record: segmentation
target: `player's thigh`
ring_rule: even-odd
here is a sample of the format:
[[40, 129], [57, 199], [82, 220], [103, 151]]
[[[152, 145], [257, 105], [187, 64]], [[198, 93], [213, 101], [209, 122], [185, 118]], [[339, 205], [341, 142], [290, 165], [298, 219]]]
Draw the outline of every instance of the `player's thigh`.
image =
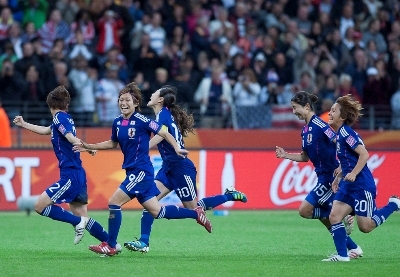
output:
[[141, 204], [143, 207], [144, 208], [155, 218], [157, 217], [160, 211], [161, 207], [160, 203], [159, 202], [156, 197], [153, 197], [149, 199], [142, 203]]
[[53, 204], [53, 202], [46, 192], [45, 190], [39, 197], [36, 202], [34, 207], [36, 212], [40, 213], [48, 206]]
[[160, 192], [160, 193], [157, 197], [158, 200], [162, 199], [164, 197], [169, 193], [170, 193], [171, 190], [164, 185], [161, 181], [157, 180], [155, 180], [156, 187], [157, 187]]
[[314, 205], [309, 202], [308, 203], [308, 199], [306, 199], [300, 204], [299, 209], [299, 214], [304, 217], [312, 217], [313, 211], [315, 207], [314, 206]]
[[351, 213], [352, 209], [352, 207], [348, 204], [347, 203], [336, 200], [334, 200], [329, 218], [331, 223], [332, 224], [336, 224], [341, 222], [345, 216]]
[[110, 205], [115, 205], [122, 206], [126, 203], [130, 201], [132, 198], [126, 194], [127, 193], [120, 188], [118, 188], [113, 194], [109, 200], [108, 203]]

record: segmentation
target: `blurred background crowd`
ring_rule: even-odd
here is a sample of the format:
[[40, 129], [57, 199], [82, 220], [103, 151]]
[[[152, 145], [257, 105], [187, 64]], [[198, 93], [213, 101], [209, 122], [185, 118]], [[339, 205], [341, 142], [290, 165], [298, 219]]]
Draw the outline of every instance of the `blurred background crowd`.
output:
[[294, 92], [302, 90], [315, 94], [320, 98], [315, 110], [327, 121], [326, 113], [337, 97], [350, 93], [364, 105], [363, 118], [357, 127], [365, 129], [400, 129], [400, 1], [396, 0], [274, 0], [98, 0], [0, 0], [0, 96], [2, 105], [9, 118], [21, 113], [27, 121], [38, 124], [48, 124], [50, 120], [45, 102], [47, 93], [59, 85], [64, 85], [72, 95], [70, 111], [77, 126], [108, 126], [119, 113], [117, 104], [118, 92], [125, 84], [135, 81], [143, 91], [142, 112], [149, 115], [153, 114], [146, 106], [152, 92], [164, 85], [178, 86], [178, 102], [194, 114], [197, 128], [269, 128], [277, 107], [290, 107], [290, 100]]

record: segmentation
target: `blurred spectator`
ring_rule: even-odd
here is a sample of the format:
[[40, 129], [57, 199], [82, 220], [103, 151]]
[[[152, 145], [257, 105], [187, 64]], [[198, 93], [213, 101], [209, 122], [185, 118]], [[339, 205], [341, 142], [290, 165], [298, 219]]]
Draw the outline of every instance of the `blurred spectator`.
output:
[[233, 89], [232, 96], [233, 94], [234, 104], [237, 106], [257, 106], [260, 102], [259, 96], [260, 94], [261, 88], [257, 80], [253, 70], [250, 68], [245, 68], [242, 72], [242, 74], [238, 77], [238, 81], [235, 85]]
[[74, 39], [74, 43], [71, 44], [71, 48], [72, 48], [69, 54], [69, 59], [74, 59], [79, 55], [83, 56], [86, 60], [91, 60], [93, 56], [91, 52], [88, 48], [87, 44], [85, 44], [85, 39], [83, 34], [81, 30], [77, 29], [76, 31], [75, 29]]
[[7, 59], [14, 63], [19, 59], [15, 53], [13, 46], [10, 41], [6, 41], [4, 45], [4, 51], [0, 56], [0, 69], [1, 71], [2, 64], [5, 59]]
[[370, 17], [376, 18], [378, 14], [379, 9], [382, 7], [383, 3], [381, 1], [373, 0], [362, 0], [362, 1], [367, 8], [369, 13], [372, 16]]
[[308, 50], [298, 59], [296, 61], [294, 65], [294, 80], [297, 84], [300, 80], [300, 77], [301, 73], [305, 71], [309, 72], [314, 83], [316, 80], [316, 74], [315, 69], [317, 66], [319, 59], [319, 58], [314, 51]]
[[[264, 35], [264, 36], [262, 40], [262, 45], [260, 48], [253, 52], [253, 59], [252, 63], [254, 64], [256, 60], [254, 58], [259, 57], [258, 61], [261, 61], [260, 57], [264, 57], [265, 59], [265, 68], [268, 69], [272, 68], [274, 65], [274, 58], [276, 54], [278, 48], [277, 47], [277, 42], [273, 40], [273, 38], [268, 34]], [[263, 55], [259, 55], [260, 52]], [[263, 82], [259, 84], [263, 85]]]
[[0, 13], [0, 43], [2, 43], [8, 36], [8, 30], [11, 25], [12, 25], [13, 21], [12, 14], [10, 8], [6, 7], [2, 9]]
[[73, 60], [73, 66], [71, 70], [68, 75], [71, 82], [76, 90], [76, 95], [72, 101], [70, 110], [72, 111], [74, 115], [73, 117], [77, 126], [93, 126], [93, 115], [95, 111], [95, 87], [97, 79], [97, 73], [96, 69], [88, 67], [88, 61], [84, 56], [80, 55]]
[[21, 37], [22, 43], [30, 42], [32, 40], [38, 36], [37, 32], [35, 28], [35, 26], [33, 22], [29, 22], [25, 24], [25, 26], [24, 31]]
[[143, 31], [149, 35], [150, 39], [150, 45], [156, 52], [160, 57], [164, 52], [164, 47], [166, 40], [166, 33], [164, 29], [161, 25], [162, 21], [162, 18], [160, 13], [154, 13], [151, 18], [151, 22], [143, 27]]
[[70, 25], [74, 20], [77, 13], [79, 12], [80, 8], [76, 1], [74, 0], [58, 0], [55, 5], [56, 9], [60, 10], [61, 16], [66, 23]]
[[216, 17], [215, 19], [210, 21], [209, 26], [209, 31], [212, 38], [217, 38], [223, 36], [225, 33], [226, 29], [230, 28], [234, 28], [234, 26], [230, 21], [229, 23], [228, 18], [229, 14], [227, 10], [221, 7], [216, 12]]
[[249, 24], [253, 22], [252, 18], [250, 16], [247, 5], [246, 3], [237, 1], [234, 10], [233, 14], [229, 17], [229, 21], [235, 26], [236, 36], [237, 39], [244, 37], [247, 31], [247, 26], [249, 26]]
[[120, 49], [117, 47], [111, 47], [107, 52], [106, 56], [101, 59], [100, 60], [100, 67], [99, 74], [101, 79], [105, 74], [104, 74], [107, 69], [110, 65], [115, 65], [119, 68], [118, 73], [118, 78], [125, 83], [127, 83], [128, 82], [130, 78], [126, 61], [125, 57], [122, 55]]
[[361, 103], [362, 103], [362, 99], [360, 95], [354, 86], [352, 86], [352, 79], [350, 75], [343, 73], [342, 73], [339, 78], [339, 95], [336, 96], [336, 98], [342, 96], [344, 96], [348, 94], [351, 94], [353, 99], [358, 101]]
[[294, 79], [293, 74], [293, 67], [289, 64], [288, 64], [286, 60], [286, 56], [282, 53], [278, 53], [275, 55], [274, 62], [275, 66], [274, 67], [275, 71], [278, 75], [279, 76], [279, 80], [278, 84], [283, 85], [289, 84], [293, 83]]
[[[243, 55], [242, 53], [238, 53], [233, 57], [232, 62], [232, 64], [228, 66], [226, 71], [227, 75], [227, 76], [232, 87], [233, 87], [238, 80], [238, 78], [242, 73], [243, 69], [245, 68]], [[258, 66], [256, 72], [256, 74], [262, 71], [263, 71], [260, 66]], [[265, 58], [264, 61], [265, 63]]]
[[192, 50], [191, 50], [193, 58], [196, 59], [201, 51], [204, 51], [208, 53], [210, 52], [210, 46], [208, 26], [209, 21], [208, 17], [202, 16], [204, 17], [199, 18], [197, 22], [196, 27], [193, 33], [191, 41], [192, 46]]
[[364, 45], [368, 45], [369, 41], [373, 40], [375, 42], [376, 46], [376, 51], [379, 53], [383, 53], [387, 51], [387, 45], [384, 36], [379, 32], [380, 30], [380, 23], [378, 19], [374, 19], [370, 21], [368, 30], [367, 31], [363, 33], [363, 38], [362, 38]]
[[278, 74], [273, 70], [270, 70], [267, 75], [266, 81], [266, 85], [262, 87], [260, 94], [260, 102], [263, 104], [283, 104], [283, 100], [280, 96], [279, 91], [280, 93], [278, 86], [279, 78]]
[[22, 75], [18, 72], [14, 70], [14, 64], [8, 59], [4, 59], [1, 71], [0, 84], [1, 89], [0, 92], [0, 97], [2, 100], [3, 106], [10, 119], [13, 119], [16, 115], [20, 114], [20, 109], [19, 105], [22, 98], [22, 93], [21, 88], [25, 84]]
[[143, 95], [143, 99], [148, 100], [150, 99], [151, 93], [153, 93], [160, 88], [166, 85], [170, 85], [169, 78], [169, 74], [167, 70], [164, 68], [160, 67], [155, 70], [155, 76], [156, 76], [154, 81], [150, 83], [150, 95]]
[[139, 21], [142, 19], [143, 15], [144, 14], [142, 9], [141, 8], [141, 3], [140, 1], [126, 0], [122, 0], [121, 3], [128, 11], [129, 14], [133, 22]]
[[35, 54], [34, 49], [32, 43], [28, 42], [27, 42], [23, 44], [22, 45], [22, 49], [23, 57], [15, 62], [15, 70], [19, 72], [21, 75], [25, 76], [26, 73], [31, 65], [34, 65], [39, 72], [41, 78], [45, 77], [44, 69], [39, 59]]
[[230, 106], [232, 102], [232, 90], [228, 80], [220, 78], [223, 73], [223, 67], [214, 67], [211, 72], [211, 76], [203, 78], [195, 93], [195, 101], [199, 103], [201, 116], [200, 127], [205, 128], [224, 128], [230, 111]]
[[96, 110], [100, 126], [110, 126], [115, 118], [121, 113], [118, 106], [118, 95], [120, 90], [125, 86], [123, 82], [118, 78], [118, 73], [119, 69], [117, 65], [112, 65], [110, 64], [107, 68], [105, 75], [105, 77], [100, 80], [97, 85], [97, 90], [95, 94], [96, 102]]
[[40, 29], [45, 22], [46, 20], [49, 5], [47, 0], [27, 0], [25, 1], [19, 1], [18, 5], [18, 9], [23, 11], [23, 15], [22, 24], [24, 25], [28, 23], [29, 22], [33, 22], [36, 30]]
[[333, 101], [335, 101], [338, 96], [339, 92], [339, 82], [337, 76], [334, 74], [330, 74], [326, 79], [324, 83], [324, 85], [321, 89], [319, 93], [319, 97], [323, 99], [329, 98], [330, 99]]
[[68, 72], [68, 68], [66, 63], [62, 61], [55, 61], [53, 64], [53, 74], [50, 75], [45, 84], [46, 91], [50, 91], [56, 87], [61, 85], [65, 87], [69, 92], [71, 97], [71, 101], [74, 101], [75, 96], [77, 95], [76, 90], [73, 84], [70, 79], [69, 79], [67, 74]]
[[8, 33], [8, 38], [7, 40], [11, 42], [13, 48], [15, 53], [19, 60], [23, 55], [22, 52], [22, 47], [21, 49], [22, 39], [20, 25], [18, 22], [14, 22], [9, 28]]
[[345, 34], [347, 29], [350, 27], [354, 27], [355, 25], [354, 19], [353, 16], [353, 8], [352, 3], [348, 2], [343, 7], [340, 19], [340, 33], [342, 38], [345, 38]]
[[286, 29], [286, 20], [289, 20], [288, 16], [283, 13], [283, 9], [284, 7], [282, 3], [278, 1], [272, 4], [272, 8], [271, 12], [266, 14], [265, 21], [265, 26], [267, 29], [272, 26], [276, 27], [281, 31], [285, 31]]
[[353, 86], [354, 86], [359, 94], [363, 97], [363, 88], [367, 78], [367, 74], [366, 73], [368, 60], [364, 50], [360, 49], [356, 49], [354, 52], [354, 61], [346, 66], [344, 73], [345, 73], [349, 74], [352, 78], [353, 82]]
[[142, 71], [146, 81], [152, 82], [155, 78], [155, 72], [156, 68], [160, 66], [160, 60], [157, 54], [154, 49], [150, 45], [150, 38], [148, 34], [143, 34], [140, 46], [133, 51], [132, 56], [132, 65], [134, 72]]
[[1, 129], [0, 136], [0, 148], [10, 148], [12, 145], [11, 131], [10, 122], [6, 112], [2, 106], [1, 97], [0, 99], [0, 131]]
[[51, 12], [49, 19], [38, 31], [38, 35], [42, 38], [42, 49], [43, 53], [49, 53], [53, 46], [55, 39], [61, 39], [65, 41], [69, 38], [71, 34], [69, 26], [62, 18], [59, 10], [56, 9]]
[[117, 16], [115, 12], [111, 10], [107, 10], [102, 18], [101, 17], [97, 23], [97, 26], [99, 30], [99, 39], [96, 48], [96, 52], [102, 55], [106, 53], [111, 47], [115, 47], [122, 48], [120, 38], [123, 33], [123, 21], [119, 18]]
[[327, 36], [328, 44], [328, 49], [329, 49], [332, 56], [336, 61], [337, 63], [337, 69], [338, 71], [342, 71], [348, 62], [351, 58], [350, 49], [346, 47], [346, 46], [341, 39], [339, 30], [337, 29], [333, 29], [331, 34]]
[[296, 20], [299, 30], [299, 32], [306, 36], [310, 35], [311, 31], [312, 22], [309, 20], [309, 9], [307, 5], [305, 4], [300, 4], [297, 11], [297, 16], [295, 20]]
[[323, 98], [321, 102], [321, 114], [319, 116], [321, 119], [327, 123], [329, 120], [329, 115], [328, 115], [333, 104], [334, 104], [334, 100], [333, 100], [330, 98]]
[[258, 49], [263, 46], [263, 42], [259, 36], [258, 33], [257, 27], [254, 23], [250, 23], [247, 27], [245, 36], [239, 38], [237, 42], [237, 44], [243, 52], [245, 60], [245, 65], [248, 66], [250, 65], [250, 61], [252, 58], [252, 53], [253, 53]]
[[398, 87], [397, 91], [393, 94], [390, 101], [391, 105], [392, 116], [391, 119], [391, 128], [393, 129], [400, 130], [400, 88]]
[[[149, 82], [145, 80], [143, 73], [140, 71], [138, 71], [133, 77], [132, 81], [133, 80], [142, 92], [143, 95], [151, 95], [150, 86]], [[147, 107], [147, 103], [146, 101], [142, 101], [142, 103], [143, 107]]]
[[[78, 43], [78, 41], [77, 34], [81, 34], [83, 37], [83, 43], [87, 45], [87, 46], [91, 46], [95, 37], [95, 25], [91, 18], [91, 16], [88, 10], [82, 9], [76, 14], [75, 20], [71, 23], [71, 31], [72, 37], [70, 40], [71, 43]], [[79, 43], [82, 44], [82, 42]]]
[[184, 34], [188, 34], [188, 26], [186, 20], [185, 10], [183, 6], [178, 4], [175, 4], [173, 9], [173, 13], [171, 17], [168, 17], [168, 18], [165, 23], [165, 30], [167, 37], [168, 38], [172, 38], [174, 34], [173, 34], [176, 27], [180, 27], [182, 29], [183, 33]]

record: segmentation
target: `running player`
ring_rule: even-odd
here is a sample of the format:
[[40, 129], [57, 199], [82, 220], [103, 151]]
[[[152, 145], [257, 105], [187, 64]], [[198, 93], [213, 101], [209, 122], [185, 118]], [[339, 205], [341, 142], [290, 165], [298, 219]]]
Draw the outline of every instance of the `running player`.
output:
[[[70, 94], [63, 86], [59, 86], [48, 94], [46, 102], [53, 117], [53, 123], [49, 126], [39, 126], [25, 122], [22, 116], [16, 116], [13, 121], [15, 125], [19, 126], [41, 135], [51, 135], [51, 140], [55, 154], [59, 162], [60, 174], [60, 180], [54, 183], [45, 190], [39, 197], [34, 208], [37, 213], [55, 220], [69, 223], [75, 227], [75, 233], [74, 244], [78, 244], [83, 237], [85, 228], [89, 231], [91, 235], [101, 241], [107, 240], [108, 234], [100, 224], [92, 218], [88, 218], [87, 207], [88, 199], [86, 174], [83, 168], [79, 153], [75, 153], [72, 149], [74, 143], [79, 143], [80, 141], [76, 136], [76, 131], [73, 120], [67, 112], [70, 101]], [[62, 203], [68, 203], [72, 214], [61, 207], [54, 204], [60, 204]], [[97, 152], [94, 151], [88, 151], [93, 155]]]
[[181, 149], [172, 135], [161, 129], [161, 125], [139, 113], [142, 97], [141, 92], [135, 83], [131, 83], [119, 92], [118, 104], [122, 114], [115, 118], [112, 127], [111, 139], [100, 143], [92, 144], [88, 144], [84, 142], [75, 146], [75, 151], [81, 151], [85, 149], [95, 150], [116, 148], [119, 143], [124, 159], [122, 166], [126, 171], [126, 178], [114, 193], [109, 200], [109, 236], [108, 240], [103, 242], [99, 245], [92, 245], [88, 248], [94, 252], [111, 256], [116, 254], [116, 241], [120, 228], [122, 217], [121, 206], [135, 198], [155, 218], [179, 219], [188, 218], [196, 219], [199, 224], [205, 227], [207, 231], [211, 233], [212, 227], [202, 207], [196, 207], [194, 210], [182, 208], [173, 205], [162, 207], [156, 197], [160, 192], [154, 182], [154, 169], [150, 160], [149, 151], [149, 144], [151, 133], [158, 134], [171, 144], [176, 154], [183, 158], [188, 153], [185, 149]]
[[[302, 153], [286, 153], [283, 148], [276, 146], [276, 157], [288, 159], [298, 162], [306, 162], [310, 160], [313, 164], [318, 178], [318, 183], [302, 202], [299, 208], [299, 215], [308, 219], [319, 219], [331, 233], [332, 231], [329, 216], [334, 197], [334, 193], [331, 188], [331, 184], [334, 179], [334, 171], [339, 165], [335, 155], [335, 145], [333, 141], [335, 138], [335, 133], [329, 126], [316, 115], [313, 108], [313, 104], [318, 100], [317, 96], [308, 93], [304, 91], [299, 91], [292, 97], [291, 102], [294, 114], [301, 120], [305, 120], [306, 124], [303, 128], [301, 135], [302, 137]], [[356, 258], [363, 255], [361, 248], [348, 236], [346, 246], [351, 257]], [[347, 217], [345, 221], [348, 228], [347, 233], [350, 234], [353, 226], [353, 217]]]
[[[196, 176], [197, 172], [193, 162], [187, 158], [183, 158], [176, 154], [172, 146], [159, 135], [155, 135], [150, 142], [150, 148], [157, 145], [163, 161], [162, 167], [158, 172], [155, 178], [156, 184], [161, 193], [157, 197], [158, 201], [174, 190], [185, 208], [194, 209], [198, 206], [202, 206], [206, 210], [211, 209], [228, 201], [236, 201], [247, 202], [246, 195], [232, 188], [227, 189], [224, 194], [205, 198], [197, 202]], [[181, 149], [185, 149], [183, 138], [193, 131], [194, 120], [192, 115], [188, 115], [186, 111], [180, 106], [175, 104], [177, 91], [176, 87], [168, 86], [164, 86], [152, 94], [147, 106], [153, 109], [156, 116], [156, 121], [161, 125], [164, 130], [168, 132], [175, 138]], [[147, 210], [144, 209], [141, 220], [141, 236], [139, 240], [124, 243], [124, 246], [131, 251], [138, 251], [145, 253], [149, 251], [149, 242], [151, 230], [154, 219]]]
[[376, 194], [376, 186], [371, 172], [367, 166], [367, 162], [369, 155], [360, 136], [351, 127], [358, 119], [361, 115], [360, 112], [362, 108], [360, 103], [352, 99], [350, 95], [346, 95], [338, 98], [329, 113], [329, 125], [334, 129], [337, 134], [336, 139], [337, 156], [341, 165], [341, 171], [337, 176], [334, 183], [332, 185], [332, 189], [336, 192], [331, 213], [329, 218], [330, 220], [334, 243], [338, 254], [321, 261], [349, 261], [350, 258], [346, 250], [346, 233], [342, 221], [344, 217], [352, 212], [356, 215], [357, 224], [361, 232], [367, 233], [384, 223], [393, 212], [400, 209], [400, 199], [396, 196], [391, 196], [387, 205], [377, 211], [375, 200]]

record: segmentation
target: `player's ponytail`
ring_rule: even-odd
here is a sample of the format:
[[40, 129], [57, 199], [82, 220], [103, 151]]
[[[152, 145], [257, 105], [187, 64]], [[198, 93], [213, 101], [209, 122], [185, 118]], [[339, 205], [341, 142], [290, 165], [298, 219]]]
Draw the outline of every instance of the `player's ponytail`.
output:
[[163, 96], [163, 106], [169, 109], [177, 124], [182, 136], [186, 137], [191, 131], [193, 134], [194, 126], [194, 119], [192, 114], [188, 114], [186, 110], [178, 105], [175, 104], [176, 100], [177, 88], [172, 86], [166, 85], [161, 88], [159, 93], [161, 98]]
[[314, 109], [312, 105], [318, 101], [318, 97], [316, 95], [308, 93], [309, 92], [304, 91], [300, 91], [296, 93], [295, 94], [292, 98], [291, 101], [300, 105], [304, 107], [305, 106], [308, 104], [309, 104], [310, 108], [313, 112]]

